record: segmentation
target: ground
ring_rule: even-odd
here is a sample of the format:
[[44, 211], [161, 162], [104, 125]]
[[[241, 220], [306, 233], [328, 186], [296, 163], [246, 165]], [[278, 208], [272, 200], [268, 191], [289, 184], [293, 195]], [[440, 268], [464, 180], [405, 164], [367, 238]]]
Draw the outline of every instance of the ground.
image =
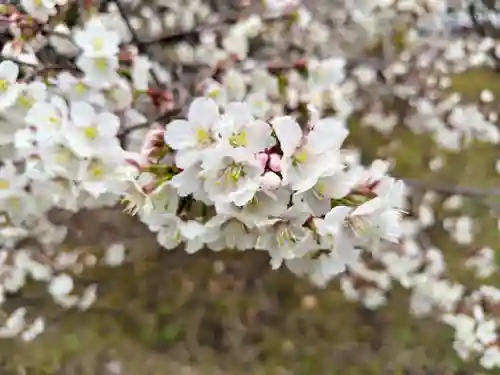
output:
[[[101, 280], [99, 300], [92, 310], [84, 313], [64, 312], [37, 299], [23, 296], [16, 303], [33, 304], [35, 311], [43, 311], [51, 317], [48, 331], [40, 339], [28, 344], [13, 344], [9, 341], [0, 342], [0, 358], [3, 363], [2, 375], [17, 374], [101, 375], [114, 373], [121, 366], [124, 375], [189, 374], [288, 374], [355, 375], [406, 374], [416, 375], [481, 374], [474, 365], [463, 364], [452, 351], [452, 331], [430, 319], [417, 320], [409, 316], [407, 298], [402, 290], [393, 290], [388, 306], [374, 313], [343, 299], [336, 281], [322, 291], [282, 270], [271, 272], [266, 255], [254, 252], [238, 253], [230, 252], [187, 255], [180, 251], [168, 252], [158, 249], [153, 239], [140, 224], [113, 209], [96, 213], [81, 213], [71, 221], [71, 245], [92, 249], [101, 248], [114, 241], [124, 239], [135, 260], [117, 269], [98, 269], [84, 275], [87, 281]], [[380, 156], [397, 158], [394, 174], [401, 177], [418, 178], [428, 182], [483, 187], [497, 187], [500, 179], [494, 164], [500, 155], [493, 145], [475, 144], [467, 151], [454, 155], [438, 150], [427, 135], [416, 136], [400, 125], [390, 137], [384, 138], [352, 121], [350, 143], [361, 147], [367, 160]], [[499, 244], [499, 234], [495, 220], [489, 211], [497, 203], [493, 200], [467, 201], [465, 212], [479, 219], [476, 246]], [[473, 101], [485, 86], [500, 95], [498, 76], [493, 72], [479, 70], [454, 77], [454, 88]], [[462, 281], [471, 279], [459, 261], [464, 250], [454, 243], [438, 228], [432, 228], [428, 233], [435, 244], [444, 250], [450, 265], [449, 275]], [[428, 159], [440, 153], [446, 160], [446, 167], [438, 173], [429, 172]]]

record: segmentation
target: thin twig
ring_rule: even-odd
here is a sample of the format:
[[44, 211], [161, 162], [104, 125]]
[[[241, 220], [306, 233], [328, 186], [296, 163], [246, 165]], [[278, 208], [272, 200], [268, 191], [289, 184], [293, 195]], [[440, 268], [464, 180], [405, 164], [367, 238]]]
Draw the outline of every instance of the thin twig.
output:
[[35, 69], [39, 69], [41, 65], [32, 63], [22, 61], [16, 58], [3, 56], [0, 56], [0, 61], [10, 61], [15, 63], [21, 66], [23, 66]]
[[[140, 39], [136, 31], [132, 25], [122, 5], [119, 0], [112, 1], [115, 3], [122, 19], [123, 19], [131, 35], [133, 44], [135, 44], [139, 52], [148, 55], [147, 47]], [[149, 70], [151, 75], [157, 86], [161, 87], [162, 83], [158, 76], [152, 67]]]
[[170, 119], [173, 116], [178, 114], [182, 109], [177, 107], [164, 113], [160, 115], [155, 118], [142, 123], [125, 128], [119, 132], [117, 136], [121, 143], [125, 142], [126, 137], [135, 131], [142, 129], [148, 128], [154, 124], [160, 122], [160, 123]]
[[36, 64], [22, 61], [16, 58], [7, 57], [3, 56], [0, 56], [0, 61], [10, 61], [15, 63], [20, 66], [24, 66], [33, 69], [33, 71], [25, 76], [23, 80], [26, 82], [30, 82], [39, 76], [49, 72], [55, 72], [65, 70], [76, 72], [80, 72], [80, 70], [75, 66], [64, 65], [56, 64], [45, 65], [41, 64]]
[[[228, 17], [217, 22], [201, 25], [192, 29], [175, 32], [164, 36], [147, 41], [141, 42], [145, 45], [162, 44], [168, 44], [178, 42], [190, 38], [199, 36], [202, 33], [208, 31], [217, 31], [225, 28], [245, 19], [244, 18], [236, 17]], [[270, 17], [262, 17], [262, 23], [269, 23], [282, 21], [290, 19], [292, 13], [288, 13], [283, 15]]]

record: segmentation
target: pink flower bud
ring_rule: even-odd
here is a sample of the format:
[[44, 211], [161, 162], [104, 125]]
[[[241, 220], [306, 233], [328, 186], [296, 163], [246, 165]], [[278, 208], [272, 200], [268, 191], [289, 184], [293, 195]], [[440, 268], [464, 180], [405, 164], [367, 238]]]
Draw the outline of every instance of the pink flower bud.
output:
[[273, 190], [277, 188], [281, 185], [281, 179], [276, 173], [268, 171], [261, 178], [261, 182], [265, 190]]
[[280, 172], [281, 170], [281, 157], [277, 154], [271, 154], [269, 158], [269, 168], [274, 172]]
[[257, 159], [260, 164], [262, 168], [265, 168], [269, 159], [269, 156], [265, 153], [260, 153], [258, 154], [257, 155]]

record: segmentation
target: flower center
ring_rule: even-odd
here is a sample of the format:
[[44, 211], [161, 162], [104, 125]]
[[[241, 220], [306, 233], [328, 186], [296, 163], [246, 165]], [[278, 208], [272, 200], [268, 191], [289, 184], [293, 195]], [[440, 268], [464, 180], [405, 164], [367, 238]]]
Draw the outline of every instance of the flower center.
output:
[[48, 121], [51, 125], [58, 126], [60, 123], [59, 119], [55, 116], [54, 115], [50, 115], [48, 119]]
[[9, 86], [7, 81], [2, 79], [1, 81], [0, 79], [0, 92], [6, 92], [8, 88], [8, 86]]
[[27, 108], [29, 108], [33, 105], [34, 101], [30, 98], [24, 95], [21, 95], [18, 99], [19, 104]]
[[288, 246], [297, 244], [299, 242], [299, 238], [295, 235], [288, 225], [281, 225], [278, 227], [277, 234], [277, 242], [280, 247]]
[[93, 140], [97, 139], [98, 135], [98, 131], [96, 127], [94, 126], [87, 126], [89, 127], [85, 127], [84, 132], [85, 135], [88, 139]]
[[244, 177], [245, 173], [242, 166], [239, 164], [235, 164], [227, 167], [222, 173], [220, 177], [217, 181], [217, 184], [222, 184], [225, 186], [232, 186], [236, 185], [241, 177]]
[[101, 72], [106, 72], [108, 69], [108, 60], [105, 58], [96, 58], [95, 61], [95, 65], [97, 70]]
[[324, 182], [319, 181], [312, 190], [312, 191], [314, 195], [317, 199], [321, 200], [325, 199], [325, 193], [326, 187]]
[[100, 165], [96, 163], [90, 167], [90, 172], [91, 176], [95, 179], [101, 179], [104, 175], [104, 168]]
[[78, 82], [74, 87], [75, 92], [80, 95], [85, 93], [87, 91], [87, 87], [82, 82]]
[[242, 130], [240, 133], [236, 133], [229, 137], [229, 142], [231, 146], [236, 147], [245, 147], [247, 144], [247, 134], [246, 130]]
[[202, 128], [198, 128], [196, 131], [196, 137], [197, 145], [200, 147], [206, 147], [213, 143], [213, 140], [211, 134], [206, 130]]
[[301, 149], [302, 150], [298, 150], [293, 156], [293, 162], [296, 164], [298, 164], [306, 162], [308, 158], [307, 152], [306, 151]]
[[5, 190], [9, 189], [10, 185], [10, 182], [8, 180], [4, 179], [0, 179], [0, 190]]
[[213, 99], [217, 99], [221, 93], [221, 92], [220, 88], [216, 88], [218, 87], [214, 88], [208, 92], [207, 96]]
[[8, 200], [8, 201], [10, 204], [11, 208], [17, 211], [21, 208], [21, 199], [18, 197], [10, 197]]
[[55, 156], [55, 158], [56, 162], [62, 164], [66, 163], [70, 160], [70, 156], [71, 156], [69, 151], [65, 149], [61, 149]]
[[94, 49], [97, 51], [102, 51], [104, 47], [104, 42], [102, 38], [98, 37], [94, 39], [92, 44]]

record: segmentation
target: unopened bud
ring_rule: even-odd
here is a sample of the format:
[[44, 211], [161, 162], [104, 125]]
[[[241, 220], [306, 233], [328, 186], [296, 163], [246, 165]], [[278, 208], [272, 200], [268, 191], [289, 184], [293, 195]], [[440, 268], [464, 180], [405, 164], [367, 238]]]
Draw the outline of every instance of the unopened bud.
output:
[[269, 158], [269, 168], [274, 172], [280, 172], [281, 170], [281, 157], [277, 154], [271, 154]]
[[281, 184], [281, 179], [276, 173], [268, 171], [261, 177], [261, 181], [264, 188], [266, 189], [273, 190], [278, 188]]
[[268, 154], [264, 153], [260, 153], [258, 154], [257, 155], [257, 159], [262, 168], [265, 168], [268, 162], [269, 158]]

